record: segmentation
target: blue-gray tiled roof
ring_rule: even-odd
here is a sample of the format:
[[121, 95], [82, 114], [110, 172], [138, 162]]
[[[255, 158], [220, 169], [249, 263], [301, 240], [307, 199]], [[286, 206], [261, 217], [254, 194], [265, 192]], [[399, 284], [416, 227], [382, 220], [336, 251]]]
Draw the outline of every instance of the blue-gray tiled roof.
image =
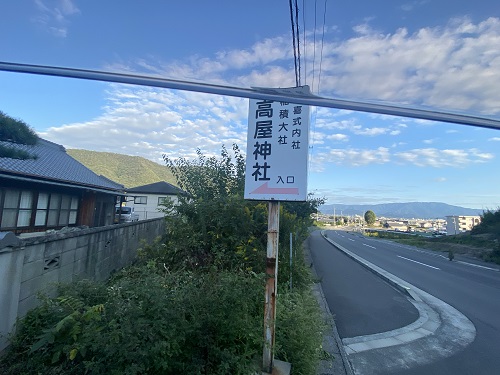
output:
[[36, 145], [26, 145], [0, 141], [0, 145], [26, 151], [32, 155], [36, 155], [37, 159], [28, 159], [24, 160], [2, 157], [0, 157], [0, 172], [6, 172], [9, 174], [40, 180], [48, 181], [63, 182], [82, 187], [87, 187], [108, 190], [123, 190], [123, 186], [102, 176], [99, 176], [67, 154], [63, 146], [41, 139], [40, 138]]
[[163, 181], [154, 183], [140, 186], [132, 188], [127, 189], [127, 193], [134, 193], [155, 194], [175, 195], [180, 194], [186, 194], [184, 191], [175, 186]]

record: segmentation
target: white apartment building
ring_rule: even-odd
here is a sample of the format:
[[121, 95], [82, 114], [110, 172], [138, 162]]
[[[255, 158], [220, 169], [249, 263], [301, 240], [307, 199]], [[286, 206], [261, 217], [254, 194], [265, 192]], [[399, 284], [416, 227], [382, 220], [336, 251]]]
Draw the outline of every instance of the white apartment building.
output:
[[447, 235], [454, 235], [460, 233], [471, 230], [475, 226], [479, 224], [481, 220], [480, 216], [446, 216], [446, 227]]

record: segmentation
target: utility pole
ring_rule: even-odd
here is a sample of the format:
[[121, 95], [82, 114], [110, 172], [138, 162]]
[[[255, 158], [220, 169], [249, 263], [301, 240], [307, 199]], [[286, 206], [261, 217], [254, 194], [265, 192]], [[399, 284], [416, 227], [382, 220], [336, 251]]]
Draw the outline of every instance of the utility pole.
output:
[[277, 289], [278, 255], [279, 225], [279, 202], [275, 201], [269, 201], [267, 245], [266, 270], [266, 277], [265, 303], [264, 316], [264, 338], [265, 340], [263, 352], [263, 370], [271, 375], [273, 369], [275, 334], [276, 302]]

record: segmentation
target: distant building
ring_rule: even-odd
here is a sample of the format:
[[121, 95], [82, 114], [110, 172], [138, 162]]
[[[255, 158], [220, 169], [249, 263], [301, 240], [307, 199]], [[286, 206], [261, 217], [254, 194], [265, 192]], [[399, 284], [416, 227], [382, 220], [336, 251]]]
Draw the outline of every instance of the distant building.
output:
[[479, 224], [481, 220], [480, 216], [446, 216], [446, 229], [447, 235], [454, 235], [460, 233], [471, 230], [475, 226]]
[[405, 223], [400, 221], [388, 221], [387, 220], [386, 225], [388, 228], [388, 229], [398, 231], [407, 231], [408, 229], [408, 224]]
[[135, 213], [139, 214], [139, 220], [151, 219], [161, 217], [165, 215], [161, 210], [166, 200], [170, 200], [175, 204], [177, 204], [179, 194], [183, 195], [187, 194], [184, 191], [166, 182], [163, 181], [131, 188], [126, 190], [127, 197], [127, 201], [126, 205], [134, 208]]

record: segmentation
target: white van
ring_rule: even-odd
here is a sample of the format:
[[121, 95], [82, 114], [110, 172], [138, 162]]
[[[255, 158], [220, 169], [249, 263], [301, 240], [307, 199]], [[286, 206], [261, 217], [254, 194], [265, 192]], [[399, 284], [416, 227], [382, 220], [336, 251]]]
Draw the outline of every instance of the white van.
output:
[[115, 210], [115, 218], [114, 223], [134, 222], [139, 220], [139, 214], [135, 213], [133, 207], [123, 206], [121, 207], [116, 207]]

